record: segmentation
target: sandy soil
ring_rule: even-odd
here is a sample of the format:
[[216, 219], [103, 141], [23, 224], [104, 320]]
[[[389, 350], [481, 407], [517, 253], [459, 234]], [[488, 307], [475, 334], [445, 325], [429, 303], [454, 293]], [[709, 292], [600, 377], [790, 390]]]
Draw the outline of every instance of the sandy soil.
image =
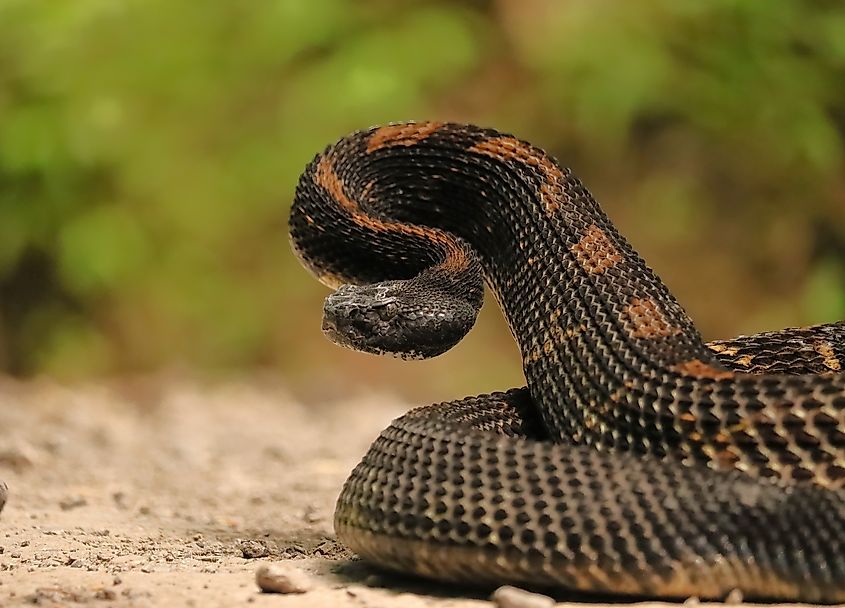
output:
[[[346, 475], [381, 428], [409, 407], [385, 396], [359, 397], [341, 404], [301, 405], [278, 386], [260, 381], [215, 385], [178, 381], [149, 380], [104, 386], [63, 387], [47, 383], [25, 385], [0, 381], [0, 477], [9, 485], [9, 502], [0, 516], [0, 606], [29, 605], [60, 606], [84, 604], [110, 606], [316, 606], [489, 607], [488, 592], [453, 588], [378, 573], [352, 557], [334, 538], [331, 521], [334, 500]], [[302, 577], [311, 590], [296, 595], [262, 594], [254, 582], [257, 568], [271, 562]]]

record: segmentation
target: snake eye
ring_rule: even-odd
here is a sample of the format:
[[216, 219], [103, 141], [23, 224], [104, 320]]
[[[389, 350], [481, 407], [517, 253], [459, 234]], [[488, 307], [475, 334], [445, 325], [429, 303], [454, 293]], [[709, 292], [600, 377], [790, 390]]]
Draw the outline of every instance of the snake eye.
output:
[[394, 301], [390, 301], [382, 305], [377, 308], [379, 316], [382, 320], [387, 320], [391, 319], [396, 316], [399, 310], [398, 304]]

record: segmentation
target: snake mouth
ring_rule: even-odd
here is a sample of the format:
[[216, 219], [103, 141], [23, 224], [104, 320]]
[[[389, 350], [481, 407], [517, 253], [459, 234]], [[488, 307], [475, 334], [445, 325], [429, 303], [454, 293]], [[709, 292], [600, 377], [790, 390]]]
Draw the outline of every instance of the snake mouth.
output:
[[426, 358], [427, 354], [399, 346], [389, 347], [382, 344], [383, 337], [357, 326], [356, 322], [349, 318], [325, 314], [322, 323], [322, 331], [332, 342], [340, 346], [367, 353], [377, 355], [391, 356], [404, 359], [419, 359]]
[[365, 339], [364, 334], [353, 327], [349, 323], [339, 320], [332, 316], [324, 315], [321, 328], [323, 332], [333, 343], [349, 348], [360, 350], [360, 346]]
[[357, 311], [352, 312], [327, 309], [324, 312], [322, 323], [322, 330], [329, 340], [340, 346], [367, 353], [381, 355], [402, 356], [402, 353], [395, 352], [381, 344], [383, 339], [378, 332], [374, 331], [376, 325], [367, 315]]

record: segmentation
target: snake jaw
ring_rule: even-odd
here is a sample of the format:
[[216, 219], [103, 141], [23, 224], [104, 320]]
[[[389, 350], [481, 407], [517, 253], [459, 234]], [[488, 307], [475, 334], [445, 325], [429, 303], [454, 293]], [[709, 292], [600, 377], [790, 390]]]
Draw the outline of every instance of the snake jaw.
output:
[[389, 281], [372, 285], [343, 285], [325, 300], [322, 329], [329, 339], [339, 345], [367, 353], [393, 356], [405, 359], [423, 359], [441, 354], [456, 344], [471, 328], [475, 319], [475, 312], [470, 305], [459, 300], [434, 294], [421, 302], [418, 294], [407, 295], [410, 281]]

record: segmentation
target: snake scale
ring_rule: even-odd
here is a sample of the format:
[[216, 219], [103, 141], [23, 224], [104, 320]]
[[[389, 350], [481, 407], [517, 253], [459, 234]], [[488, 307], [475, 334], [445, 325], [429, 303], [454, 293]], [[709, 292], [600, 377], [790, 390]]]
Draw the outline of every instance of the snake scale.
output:
[[333, 341], [363, 351], [415, 358], [437, 355], [456, 343], [473, 325], [486, 284], [495, 296], [520, 349], [527, 387], [414, 409], [381, 433], [343, 487], [335, 513], [335, 529], [341, 541], [364, 558], [383, 567], [445, 581], [525, 585], [638, 596], [718, 598], [737, 588], [747, 597], [832, 602], [845, 600], [845, 351], [845, 322], [785, 330], [706, 344], [670, 291], [617, 231], [579, 180], [544, 151], [510, 135], [470, 125], [411, 121], [355, 132], [319, 153], [300, 177], [289, 220], [292, 247], [305, 267], [335, 290], [325, 302], [323, 328]]

